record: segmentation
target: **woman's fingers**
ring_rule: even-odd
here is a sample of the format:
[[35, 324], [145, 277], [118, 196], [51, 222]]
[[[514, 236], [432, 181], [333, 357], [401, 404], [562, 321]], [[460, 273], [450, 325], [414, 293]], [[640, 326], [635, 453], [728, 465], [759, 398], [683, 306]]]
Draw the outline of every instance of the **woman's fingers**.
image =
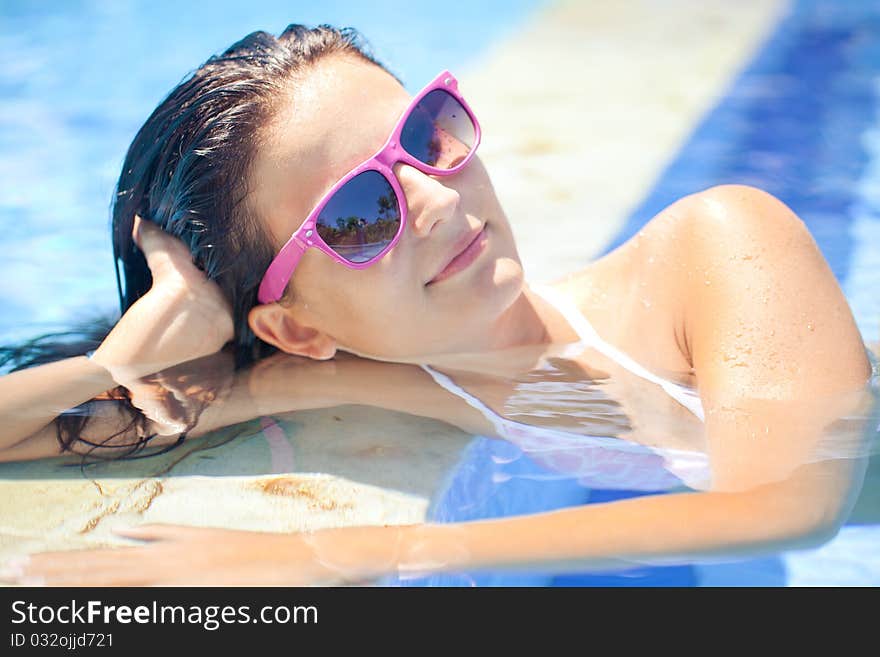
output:
[[163, 238], [164, 232], [150, 222], [144, 220], [136, 214], [133, 223], [132, 235], [133, 239], [144, 255], [151, 270], [155, 270], [156, 265], [161, 264], [159, 260], [163, 260], [168, 257], [167, 248], [167, 243]]
[[170, 267], [181, 273], [193, 273], [188, 270], [198, 271], [192, 262], [192, 257], [189, 250], [182, 241], [164, 231], [152, 222], [135, 215], [132, 233], [133, 239], [143, 253], [154, 278], [164, 272], [166, 268]]
[[[151, 524], [134, 527], [113, 529], [117, 535], [149, 542], [149, 545], [48, 552], [21, 556], [7, 560], [0, 568], [0, 582], [34, 586], [125, 585], [135, 586], [162, 583], [170, 557], [175, 556], [191, 562], [200, 556], [169, 542], [211, 531], [194, 527], [157, 524]], [[184, 564], [185, 572], [192, 572], [192, 563]]]
[[34, 554], [8, 560], [0, 571], [0, 581], [24, 585], [43, 585], [54, 586], [83, 585], [136, 584], [137, 564], [144, 559], [138, 548], [117, 548], [111, 549], [77, 550]]
[[133, 221], [132, 232], [132, 237], [135, 243], [138, 247], [142, 249], [140, 236], [142, 220], [139, 215], [134, 215]]
[[[194, 264], [188, 246], [179, 239], [165, 233], [160, 227], [141, 217], [135, 217], [132, 235], [143, 252], [152, 275], [152, 287], [127, 309], [114, 328], [93, 355], [92, 360], [108, 369], [119, 384], [126, 385], [134, 379], [218, 352], [235, 335], [232, 308], [221, 287]], [[158, 404], [147, 394], [140, 403], [151, 406], [163, 421], [172, 421], [188, 415], [173, 392]], [[170, 411], [161, 407], [169, 404], [179, 407]]]
[[342, 583], [346, 579], [365, 579], [360, 571], [345, 579], [336, 569], [329, 569], [317, 559], [311, 540], [296, 534], [281, 534], [161, 524], [152, 524], [113, 530], [116, 534], [145, 542], [131, 546], [33, 554], [8, 561], [0, 572], [0, 580], [18, 584], [77, 585], [257, 585]]
[[208, 278], [206, 274], [194, 264], [192, 255], [187, 245], [179, 239], [167, 233], [155, 224], [136, 215], [133, 227], [133, 237], [144, 254], [155, 285], [163, 281], [168, 282], [175, 290], [185, 290], [198, 296], [202, 303], [210, 306], [212, 310], [229, 317], [228, 339], [231, 335], [231, 307], [217, 284]]

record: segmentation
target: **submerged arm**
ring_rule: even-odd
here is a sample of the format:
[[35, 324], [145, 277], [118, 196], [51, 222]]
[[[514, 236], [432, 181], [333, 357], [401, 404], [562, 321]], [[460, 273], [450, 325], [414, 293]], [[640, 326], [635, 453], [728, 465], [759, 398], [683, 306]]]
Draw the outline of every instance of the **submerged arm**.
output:
[[[837, 531], [843, 505], [830, 500], [847, 500], [851, 482], [850, 463], [842, 461], [808, 465], [787, 480], [740, 492], [703, 492], [650, 496], [560, 510], [535, 515], [450, 525], [438, 525], [401, 529], [403, 540], [399, 566], [402, 571], [419, 570], [419, 562], [443, 564], [442, 570], [468, 570], [488, 567], [563, 571], [581, 569], [619, 569], [645, 563], [656, 564], [689, 562], [716, 556], [735, 557], [817, 545], [828, 540]], [[827, 493], [816, 499], [817, 490]]]

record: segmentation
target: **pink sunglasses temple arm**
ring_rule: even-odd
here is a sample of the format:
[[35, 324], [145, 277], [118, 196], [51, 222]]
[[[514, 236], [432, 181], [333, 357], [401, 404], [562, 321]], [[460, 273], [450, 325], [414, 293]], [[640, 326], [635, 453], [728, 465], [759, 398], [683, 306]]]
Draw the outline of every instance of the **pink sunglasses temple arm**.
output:
[[258, 301], [262, 304], [277, 302], [282, 296], [296, 266], [308, 247], [300, 241], [295, 234], [282, 248], [267, 270], [259, 287], [258, 294]]

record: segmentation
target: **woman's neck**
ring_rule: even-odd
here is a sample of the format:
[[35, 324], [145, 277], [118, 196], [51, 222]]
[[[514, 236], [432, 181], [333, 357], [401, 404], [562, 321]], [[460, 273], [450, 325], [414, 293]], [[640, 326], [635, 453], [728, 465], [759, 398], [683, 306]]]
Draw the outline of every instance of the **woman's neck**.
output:
[[509, 308], [497, 319], [490, 332], [488, 350], [509, 349], [524, 346], [574, 342], [580, 338], [557, 309], [548, 303], [525, 283], [519, 296]]
[[579, 337], [558, 310], [524, 284], [519, 296], [490, 327], [485, 341], [465, 351], [453, 353], [436, 354], [412, 361], [449, 369], [494, 372], [499, 368], [520, 372], [526, 370], [543, 356], [551, 344], [567, 344], [578, 341]]

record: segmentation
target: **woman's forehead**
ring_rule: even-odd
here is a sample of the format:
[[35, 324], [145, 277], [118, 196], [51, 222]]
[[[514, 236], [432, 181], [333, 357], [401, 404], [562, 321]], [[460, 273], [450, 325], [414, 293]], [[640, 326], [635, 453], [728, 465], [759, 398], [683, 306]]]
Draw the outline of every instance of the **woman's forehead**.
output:
[[348, 55], [338, 56], [324, 57], [297, 75], [292, 93], [294, 119], [301, 119], [305, 122], [311, 122], [329, 112], [333, 117], [337, 118], [354, 110], [366, 109], [392, 99], [408, 95], [395, 78], [378, 66], [362, 59]]
[[384, 142], [410, 99], [409, 95], [393, 77], [376, 65], [350, 57], [328, 57], [295, 78], [288, 100], [277, 111], [256, 154], [253, 171], [252, 198], [259, 214], [269, 220], [271, 232], [283, 243], [324, 193], [345, 173], [375, 152]]

